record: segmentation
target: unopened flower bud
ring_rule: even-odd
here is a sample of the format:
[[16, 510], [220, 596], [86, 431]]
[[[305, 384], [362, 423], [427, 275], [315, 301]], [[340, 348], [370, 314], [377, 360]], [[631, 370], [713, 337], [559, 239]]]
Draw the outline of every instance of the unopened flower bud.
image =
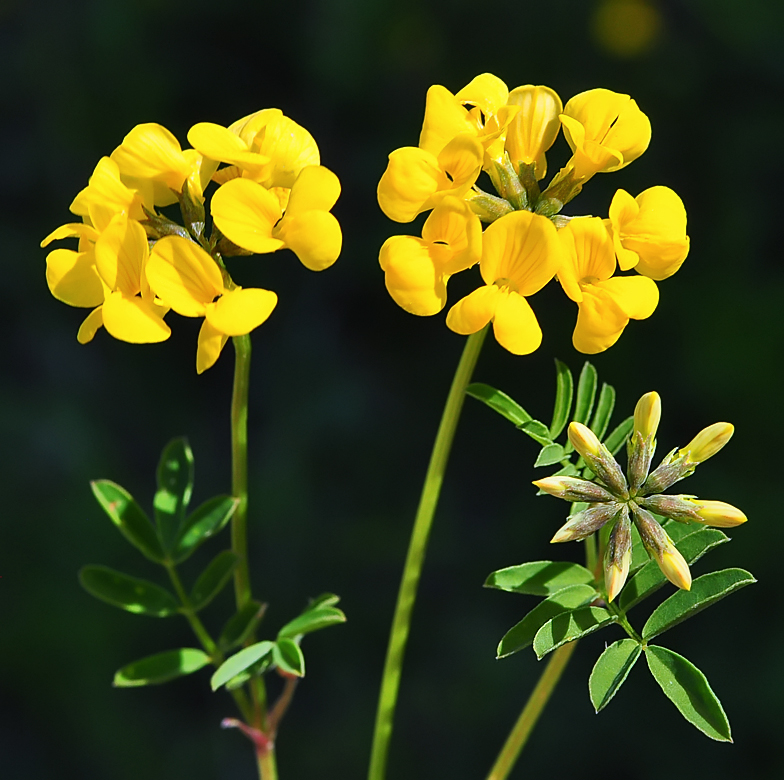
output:
[[581, 541], [594, 533], [618, 514], [620, 508], [617, 503], [598, 503], [570, 517], [567, 522], [558, 531], [551, 540], [551, 544], [570, 541]]
[[621, 515], [610, 534], [604, 560], [605, 585], [608, 601], [613, 601], [623, 587], [627, 579], [632, 555], [631, 526], [628, 509], [624, 504]]
[[634, 520], [644, 546], [648, 552], [656, 561], [665, 577], [678, 587], [682, 589], [689, 590], [691, 586], [691, 574], [687, 563], [663, 528], [647, 510], [637, 505], [632, 505]]
[[628, 466], [629, 486], [632, 493], [636, 493], [647, 477], [654, 452], [653, 437], [644, 438], [640, 431], [635, 431], [628, 443]]
[[609, 451], [588, 427], [578, 422], [572, 422], [568, 429], [568, 436], [571, 444], [601, 481], [615, 494], [624, 498], [628, 498], [628, 489], [625, 477], [619, 466]]
[[661, 493], [673, 484], [693, 473], [695, 464], [687, 460], [682, 453], [673, 450], [647, 478], [640, 489], [641, 494]]
[[651, 511], [680, 522], [689, 521], [701, 522], [700, 517], [693, 503], [688, 500], [692, 497], [681, 495], [654, 495], [643, 498], [636, 499], [637, 503], [641, 506]]
[[698, 516], [696, 520], [706, 525], [715, 527], [724, 528], [734, 527], [743, 523], [747, 522], [747, 518], [743, 512], [730, 504], [724, 502], [712, 500], [686, 499], [693, 507]]
[[690, 570], [688, 564], [682, 555], [671, 542], [670, 546], [657, 558], [657, 562], [661, 571], [667, 578], [671, 582], [679, 588], [686, 590], [690, 590], [692, 581]]
[[533, 484], [546, 493], [568, 501], [577, 502], [610, 502], [614, 500], [614, 496], [608, 491], [596, 483], [574, 477], [558, 476], [553, 476], [534, 481]]
[[734, 431], [734, 426], [729, 423], [720, 422], [703, 429], [687, 446], [681, 449], [679, 454], [683, 455], [693, 464], [698, 464], [704, 462], [722, 449], [732, 436]]
[[659, 394], [655, 392], [649, 392], [641, 397], [636, 406], [634, 414], [634, 433], [640, 432], [644, 440], [650, 437], [655, 438], [661, 416], [661, 400]]

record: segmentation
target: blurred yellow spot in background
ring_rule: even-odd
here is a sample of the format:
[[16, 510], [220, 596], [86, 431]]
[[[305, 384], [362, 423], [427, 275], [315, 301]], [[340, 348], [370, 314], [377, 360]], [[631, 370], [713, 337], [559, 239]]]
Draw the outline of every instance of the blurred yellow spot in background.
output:
[[662, 29], [662, 17], [657, 7], [648, 0], [600, 0], [594, 11], [591, 22], [591, 31], [594, 42], [599, 49], [609, 55], [624, 58], [631, 58], [643, 55], [650, 51], [659, 39]]

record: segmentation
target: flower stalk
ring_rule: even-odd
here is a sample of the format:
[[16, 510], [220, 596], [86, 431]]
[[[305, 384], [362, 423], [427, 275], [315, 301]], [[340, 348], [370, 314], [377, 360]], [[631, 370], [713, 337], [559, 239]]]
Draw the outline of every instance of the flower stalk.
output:
[[466, 388], [469, 383], [488, 329], [486, 327], [467, 338], [447, 399], [434, 444], [419, 503], [399, 590], [382, 679], [373, 739], [368, 780], [384, 780], [394, 715], [398, 695], [404, 655], [415, 601], [430, 531], [456, 429], [464, 401]]

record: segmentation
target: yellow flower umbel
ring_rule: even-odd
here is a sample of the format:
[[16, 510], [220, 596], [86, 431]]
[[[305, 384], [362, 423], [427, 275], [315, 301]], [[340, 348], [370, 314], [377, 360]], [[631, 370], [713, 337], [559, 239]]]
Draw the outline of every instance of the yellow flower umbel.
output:
[[[323, 270], [336, 261], [342, 246], [340, 225], [330, 211], [340, 195], [339, 179], [320, 163], [318, 147], [310, 134], [277, 109], [264, 109], [225, 128], [208, 123], [195, 124], [188, 136], [195, 148], [183, 150], [175, 137], [163, 126], [152, 123], [135, 126], [113, 153], [99, 162], [87, 186], [75, 197], [70, 210], [84, 221], [61, 226], [45, 239], [41, 246], [62, 238], [78, 238], [78, 250], [55, 249], [47, 256], [47, 281], [54, 296], [70, 305], [93, 309], [77, 334], [80, 342], [89, 342], [101, 326], [118, 339], [140, 344], [165, 340], [171, 333], [162, 316], [171, 309], [184, 316], [204, 316], [197, 352], [198, 373], [213, 365], [228, 337], [244, 336], [268, 318], [278, 299], [272, 291], [238, 286], [231, 278], [223, 258], [290, 248], [310, 270]], [[215, 228], [210, 236], [206, 235], [206, 189], [211, 180], [221, 185], [210, 202]], [[177, 224], [155, 209], [178, 203], [184, 224]]]
[[[677, 195], [666, 187], [653, 187], [634, 198], [619, 189], [607, 219], [576, 219], [559, 214], [595, 173], [620, 170], [644, 153], [651, 139], [650, 122], [631, 97], [604, 89], [590, 90], [572, 98], [564, 107], [558, 95], [547, 86], [524, 85], [509, 91], [503, 81], [486, 72], [454, 94], [438, 84], [428, 90], [419, 146], [393, 150], [378, 186], [378, 202], [385, 214], [394, 221], [407, 222], [449, 200], [450, 236], [474, 236], [475, 229], [467, 209], [459, 210], [454, 201], [462, 201], [488, 228], [482, 233], [479, 269], [484, 285], [455, 304], [447, 314], [446, 325], [459, 334], [472, 334], [492, 322], [497, 341], [515, 354], [527, 354], [538, 347], [543, 337], [527, 299], [557, 275], [563, 289], [580, 307], [573, 342], [577, 350], [592, 354], [606, 349], [616, 342], [629, 320], [650, 317], [659, 301], [655, 282], [675, 273], [688, 252], [685, 211]], [[401, 307], [417, 315], [437, 314], [446, 305], [446, 282], [451, 276], [472, 266], [471, 254], [455, 254], [451, 242], [427, 237], [442, 220], [443, 209], [434, 220], [428, 219], [421, 238], [395, 235], [384, 243], [379, 258], [389, 292]], [[543, 192], [539, 183], [547, 174], [547, 155], [562, 128], [574, 154]], [[485, 172], [496, 194], [480, 189], [476, 181]], [[622, 272], [635, 270], [631, 276], [617, 275], [616, 256]]]
[[596, 481], [563, 476], [550, 477], [533, 482], [542, 491], [571, 502], [586, 502], [588, 507], [570, 517], [554, 536], [552, 543], [586, 539], [607, 524], [611, 526], [604, 552], [605, 591], [609, 602], [614, 600], [626, 582], [631, 560], [631, 523], [635, 525], [645, 549], [656, 561], [665, 577], [678, 587], [687, 590], [691, 588], [691, 574], [687, 563], [653, 513], [680, 522], [727, 528], [746, 522], [746, 516], [737, 508], [719, 501], [701, 501], [692, 496], [662, 494], [663, 490], [692, 473], [696, 465], [716, 453], [731, 438], [732, 426], [726, 423], [718, 423], [705, 429], [684, 449], [671, 452], [657, 469], [648, 473], [656, 444], [655, 437], [661, 414], [661, 402], [657, 393], [651, 392], [641, 398], [635, 409], [633, 433], [629, 445], [629, 461], [626, 476], [610, 453], [589, 428], [577, 422], [570, 423], [568, 433], [570, 442], [596, 476]]

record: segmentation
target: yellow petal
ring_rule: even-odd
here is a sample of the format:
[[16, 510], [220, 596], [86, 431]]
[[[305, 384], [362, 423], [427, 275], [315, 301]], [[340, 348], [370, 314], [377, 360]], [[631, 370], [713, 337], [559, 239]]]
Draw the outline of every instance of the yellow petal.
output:
[[480, 259], [482, 250], [482, 234], [481, 223], [466, 201], [452, 196], [446, 196], [433, 210], [423, 225], [422, 237], [427, 243], [439, 245], [443, 250], [439, 255], [441, 270], [450, 275], [473, 266]]
[[625, 190], [619, 189], [615, 194], [609, 208], [609, 221], [612, 232], [614, 247], [620, 269], [626, 271], [636, 266], [639, 261], [639, 255], [630, 249], [625, 248], [622, 239], [627, 225], [633, 224], [639, 213], [639, 203]]
[[308, 166], [317, 166], [321, 163], [317, 145], [311, 134], [303, 127], [281, 113], [272, 114], [255, 137], [253, 147], [259, 154], [269, 157], [271, 162], [264, 172], [264, 178], [259, 181], [266, 187], [282, 187], [291, 188], [302, 170]]
[[500, 289], [492, 284], [477, 289], [456, 303], [449, 311], [446, 320], [447, 326], [456, 333], [463, 335], [468, 335], [479, 331], [491, 321], [495, 315], [496, 307], [503, 295]]
[[83, 223], [68, 223], [57, 228], [53, 231], [41, 242], [40, 246], [43, 248], [47, 246], [52, 242], [58, 240], [75, 237], [90, 240], [94, 242], [98, 237], [99, 233], [90, 225]]
[[95, 266], [95, 256], [93, 251], [80, 253], [65, 249], [55, 249], [47, 255], [46, 280], [52, 295], [59, 300], [69, 305], [77, 307], [98, 307], [104, 300], [104, 289]]
[[119, 291], [128, 296], [135, 296], [141, 289], [141, 273], [148, 256], [148, 245], [146, 233], [141, 224], [122, 215], [117, 215], [95, 243], [96, 268], [103, 280], [110, 289]]
[[496, 220], [485, 230], [483, 240], [483, 251], [480, 268], [483, 279], [488, 285], [504, 279], [511, 281], [521, 295], [532, 295], [550, 281], [562, 264], [563, 250], [558, 238], [557, 230], [550, 220], [527, 211], [515, 211]]
[[103, 323], [107, 330], [114, 338], [131, 343], [156, 343], [168, 339], [171, 331], [163, 320], [164, 309], [137, 296], [127, 296], [119, 292], [111, 292], [103, 305]]
[[102, 306], [98, 306], [84, 320], [80, 327], [77, 335], [77, 339], [80, 344], [85, 344], [90, 342], [94, 337], [96, 333], [103, 323], [102, 316]]
[[542, 340], [542, 331], [530, 306], [523, 296], [510, 291], [503, 291], [496, 303], [493, 327], [495, 337], [499, 344], [512, 353], [518, 355], [532, 354], [540, 345]]
[[281, 217], [280, 203], [277, 197], [259, 184], [248, 179], [234, 179], [222, 185], [212, 197], [211, 209], [215, 225], [230, 240], [239, 246], [256, 253], [266, 253], [275, 251], [283, 247], [283, 241], [272, 237], [272, 229]]
[[405, 147], [393, 151], [389, 156], [389, 163], [378, 184], [377, 195], [379, 205], [386, 216], [394, 221], [403, 223], [411, 221], [424, 209], [424, 205], [433, 193], [449, 184], [448, 180], [441, 170], [436, 156], [428, 151], [414, 147]]
[[431, 316], [442, 310], [446, 302], [446, 282], [447, 278], [433, 260], [428, 242], [411, 236], [394, 236], [386, 240], [381, 248], [379, 258], [380, 264], [385, 273], [386, 288], [395, 302], [407, 312], [420, 316]]
[[618, 340], [629, 319], [606, 292], [593, 285], [584, 288], [582, 302], [578, 304], [579, 308], [577, 321], [573, 336], [573, 345], [577, 351], [587, 354], [595, 354], [606, 350]]
[[458, 92], [455, 97], [461, 102], [478, 106], [486, 117], [496, 114], [507, 101], [509, 94], [507, 86], [501, 79], [490, 73], [485, 73], [476, 77]]
[[286, 210], [287, 215], [313, 210], [329, 211], [336, 203], [341, 191], [340, 183], [337, 176], [324, 166], [308, 166], [301, 171], [291, 189]]
[[237, 135], [228, 129], [216, 124], [205, 122], [201, 122], [193, 126], [189, 131], [187, 137], [190, 144], [203, 155], [211, 160], [225, 162], [238, 166], [253, 173], [259, 173], [269, 164], [270, 158], [249, 149], [247, 144]]
[[636, 276], [629, 277], [614, 277], [605, 281], [597, 282], [595, 286], [600, 288], [608, 293], [623, 313], [629, 318], [640, 320], [651, 316], [657, 307], [659, 299], [658, 288], [654, 281], [646, 277]]
[[176, 236], [170, 236], [156, 242], [146, 265], [145, 272], [151, 288], [164, 304], [184, 316], [202, 316], [205, 312], [205, 306], [224, 292], [223, 282], [221, 272], [213, 258], [197, 245], [189, 240]]
[[197, 360], [196, 366], [198, 375], [202, 373], [213, 365], [217, 360], [228, 338], [225, 334], [218, 331], [205, 319], [202, 324], [198, 337]]
[[424, 119], [419, 141], [419, 148], [437, 156], [442, 150], [453, 138], [462, 133], [471, 133], [475, 135], [478, 129], [459, 99], [443, 86], [439, 85], [432, 85], [427, 92]]
[[448, 174], [451, 183], [445, 187], [439, 188], [445, 192], [461, 198], [475, 182], [481, 171], [484, 155], [482, 146], [477, 139], [468, 134], [461, 134], [450, 141], [438, 155], [438, 163], [441, 170]]
[[554, 143], [561, 126], [558, 118], [563, 109], [562, 103], [557, 93], [545, 86], [526, 85], [514, 89], [509, 95], [508, 103], [520, 107], [507, 130], [505, 147], [513, 163], [523, 162], [527, 164], [536, 163], [536, 179], [543, 179], [547, 171], [545, 153]]
[[156, 123], [145, 123], [136, 126], [126, 135], [119, 147], [113, 152], [111, 157], [117, 164], [121, 174], [142, 179], [157, 179], [170, 188], [180, 191], [183, 181], [190, 175], [190, 168], [182, 152], [181, 146], [175, 136], [164, 127]]
[[289, 215], [288, 211], [273, 232], [273, 236], [283, 241], [297, 256], [306, 267], [314, 271], [320, 271], [332, 265], [340, 254], [342, 243], [342, 233], [337, 219], [330, 213], [326, 211], [313, 210]]
[[206, 308], [206, 319], [215, 330], [228, 336], [238, 336], [245, 335], [263, 323], [270, 315], [277, 303], [277, 296], [274, 292], [262, 289], [252, 288], [238, 288], [231, 291], [227, 291], [213, 304], [208, 304]]
[[[579, 218], [571, 220], [558, 234], [560, 242], [570, 262], [564, 264], [559, 271], [559, 278], [564, 284], [564, 278], [569, 276], [581, 283], [586, 283], [609, 279], [615, 270], [616, 263], [613, 242], [600, 218]], [[571, 290], [565, 286], [568, 295]], [[580, 299], [570, 295], [575, 301]]]

